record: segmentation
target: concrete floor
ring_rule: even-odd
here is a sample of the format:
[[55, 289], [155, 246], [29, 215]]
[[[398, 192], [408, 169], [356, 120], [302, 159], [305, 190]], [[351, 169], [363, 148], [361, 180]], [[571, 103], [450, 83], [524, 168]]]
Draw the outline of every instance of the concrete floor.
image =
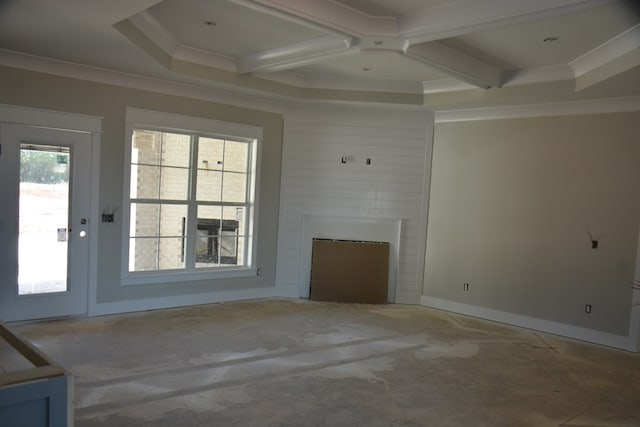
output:
[[72, 319], [15, 326], [11, 329], [29, 340], [75, 374], [76, 427], [157, 426], [572, 426], [640, 426], [640, 355], [633, 354], [420, 307], [395, 305], [379, 306], [286, 300], [261, 300], [84, 319]]

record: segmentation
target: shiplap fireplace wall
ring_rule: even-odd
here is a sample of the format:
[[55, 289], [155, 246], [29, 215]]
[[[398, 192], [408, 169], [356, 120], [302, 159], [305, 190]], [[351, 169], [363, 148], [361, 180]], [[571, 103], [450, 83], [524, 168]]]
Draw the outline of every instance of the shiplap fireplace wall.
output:
[[433, 114], [423, 111], [357, 107], [300, 105], [285, 112], [285, 121], [279, 230], [277, 276], [277, 294], [285, 296], [308, 296], [311, 252], [310, 246], [312, 237], [377, 240], [376, 233], [386, 235], [391, 244], [390, 274], [391, 302], [420, 303], [433, 128]]

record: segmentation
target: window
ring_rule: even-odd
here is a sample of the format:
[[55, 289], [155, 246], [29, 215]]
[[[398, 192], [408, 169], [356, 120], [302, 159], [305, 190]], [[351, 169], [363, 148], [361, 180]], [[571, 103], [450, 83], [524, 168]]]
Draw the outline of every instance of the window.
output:
[[254, 239], [257, 150], [258, 140], [254, 127], [132, 109], [128, 109], [128, 126], [129, 144], [127, 148], [128, 182], [126, 206], [129, 226], [125, 244], [126, 260], [125, 283], [145, 283], [170, 280], [194, 280], [227, 275], [252, 274]]

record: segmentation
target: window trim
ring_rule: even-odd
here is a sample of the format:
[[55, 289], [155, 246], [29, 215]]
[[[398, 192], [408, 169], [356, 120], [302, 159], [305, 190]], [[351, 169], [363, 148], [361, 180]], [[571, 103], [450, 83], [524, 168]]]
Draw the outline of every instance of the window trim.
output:
[[[126, 107], [125, 140], [124, 177], [123, 185], [121, 285], [153, 284], [253, 276], [257, 275], [256, 259], [257, 253], [259, 182], [263, 128], [255, 126], [196, 117]], [[161, 131], [187, 133], [216, 138], [243, 139], [251, 142], [250, 147], [253, 168], [248, 175], [248, 189], [253, 188], [253, 192], [249, 191], [248, 235], [247, 240], [247, 261], [245, 266], [238, 266], [184, 269], [180, 270], [162, 270], [129, 272], [130, 210], [131, 148], [133, 132], [137, 128]], [[195, 203], [195, 200], [187, 199], [186, 204]]]

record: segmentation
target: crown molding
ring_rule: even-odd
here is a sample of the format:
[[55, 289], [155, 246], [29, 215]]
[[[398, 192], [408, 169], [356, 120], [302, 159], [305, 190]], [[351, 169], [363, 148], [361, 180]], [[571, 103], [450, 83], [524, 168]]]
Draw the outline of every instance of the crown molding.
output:
[[179, 45], [176, 49], [173, 55], [173, 59], [186, 61], [221, 69], [226, 71], [235, 72], [237, 67], [235, 58], [183, 45]]
[[[242, 94], [235, 91], [228, 91], [148, 77], [89, 66], [1, 49], [0, 50], [0, 65], [71, 78], [170, 95], [282, 114], [289, 103], [295, 103], [295, 100], [272, 99]], [[517, 118], [608, 113], [640, 111], [640, 96], [625, 97], [563, 102], [447, 110], [435, 111], [435, 119], [436, 123]], [[435, 91], [436, 83], [444, 87], [451, 87], [450, 83], [458, 83], [454, 80], [443, 79], [432, 83]], [[308, 100], [304, 102], [324, 102], [320, 99], [316, 101]], [[385, 104], [385, 108], [391, 107]]]
[[515, 105], [439, 111], [435, 111], [435, 123], [505, 119], [537, 117], [613, 113], [636, 111], [640, 111], [640, 96], [586, 100], [522, 105]]
[[94, 82], [182, 97], [264, 111], [278, 113], [284, 113], [284, 104], [278, 100], [255, 96], [214, 88], [208, 88], [200, 86], [116, 71], [64, 61], [2, 49], [0, 49], [0, 65]]
[[[343, 77], [312, 76], [309, 79], [306, 75], [290, 71], [285, 71], [275, 74], [258, 74], [261, 78], [274, 81], [306, 88], [323, 89], [331, 88], [337, 90], [353, 90], [375, 92], [387, 92], [410, 94], [417, 94], [421, 93], [422, 84], [420, 82], [393, 80], [380, 80], [362, 79]], [[468, 87], [473, 88], [473, 86]]]

